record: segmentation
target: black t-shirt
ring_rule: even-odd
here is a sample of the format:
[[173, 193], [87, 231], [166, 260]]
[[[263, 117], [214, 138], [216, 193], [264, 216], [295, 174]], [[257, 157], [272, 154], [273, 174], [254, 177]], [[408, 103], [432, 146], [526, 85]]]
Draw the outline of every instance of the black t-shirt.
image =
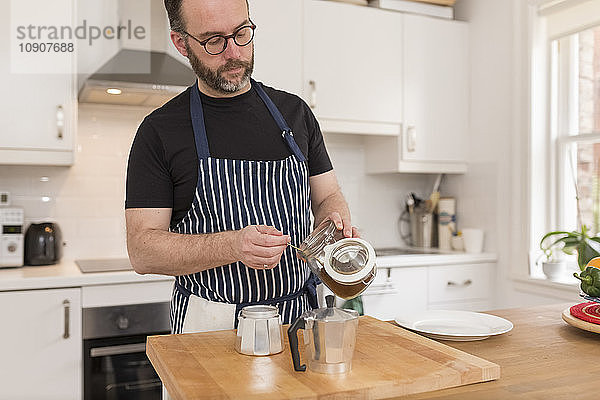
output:
[[[198, 160], [190, 113], [190, 98], [191, 88], [188, 89], [146, 117], [139, 127], [130, 152], [128, 165], [125, 208], [173, 208], [171, 226], [175, 226], [185, 215], [191, 206], [198, 178]], [[216, 158], [265, 161], [283, 159], [292, 154], [288, 148], [275, 121], [257, 92], [253, 88], [247, 92], [232, 98], [213, 98], [200, 93], [202, 102], [210, 156]], [[315, 117], [304, 101], [297, 96], [265, 86], [263, 86], [268, 95], [279, 109], [293, 132], [295, 141], [307, 159], [310, 177], [333, 169], [324, 144], [322, 134]]]

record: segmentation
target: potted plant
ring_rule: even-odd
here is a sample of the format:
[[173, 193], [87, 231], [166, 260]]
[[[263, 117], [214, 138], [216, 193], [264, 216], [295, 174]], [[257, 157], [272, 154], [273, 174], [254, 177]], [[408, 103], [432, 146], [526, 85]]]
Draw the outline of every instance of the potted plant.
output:
[[600, 256], [600, 237], [594, 236], [589, 233], [589, 229], [584, 224], [580, 231], [553, 231], [546, 234], [540, 241], [540, 248], [546, 256], [547, 262], [555, 262], [557, 259], [555, 255], [556, 250], [560, 249], [564, 253], [570, 255], [577, 253], [577, 258], [578, 266], [582, 272], [585, 268], [586, 264], [593, 258]]
[[564, 273], [566, 265], [565, 261], [560, 259], [557, 253], [561, 248], [561, 243], [553, 243], [549, 245], [547, 240], [542, 239], [540, 243], [540, 247], [543, 252], [543, 256], [545, 256], [545, 260], [542, 263], [542, 270], [548, 279], [553, 280], [560, 278]]

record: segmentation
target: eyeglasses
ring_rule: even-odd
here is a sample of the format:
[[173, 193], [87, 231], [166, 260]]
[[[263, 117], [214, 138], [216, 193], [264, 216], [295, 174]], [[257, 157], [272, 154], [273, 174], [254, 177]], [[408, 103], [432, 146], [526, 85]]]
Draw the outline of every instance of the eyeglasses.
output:
[[251, 25], [242, 26], [230, 35], [216, 35], [212, 36], [207, 39], [202, 41], [192, 35], [184, 30], [180, 31], [193, 39], [203, 46], [206, 52], [211, 55], [216, 55], [220, 54], [226, 50], [230, 38], [232, 38], [237, 46], [243, 47], [249, 44], [253, 39], [256, 25], [251, 23]]

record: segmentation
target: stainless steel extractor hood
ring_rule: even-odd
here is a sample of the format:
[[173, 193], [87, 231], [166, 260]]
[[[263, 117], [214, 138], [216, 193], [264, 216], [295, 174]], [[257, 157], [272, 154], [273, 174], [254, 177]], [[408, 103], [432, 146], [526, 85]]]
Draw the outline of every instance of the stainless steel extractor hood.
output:
[[[145, 106], [159, 106], [178, 94], [194, 83], [196, 77], [193, 71], [167, 53], [162, 52], [122, 49], [96, 72], [87, 78], [79, 92], [79, 101], [85, 103], [96, 103]], [[136, 70], [137, 65], [141, 71], [149, 73], [130, 73]]]
[[[108, 20], [113, 25], [125, 25], [125, 21], [133, 21], [148, 28], [147, 38], [149, 42], [141, 43], [123, 38], [115, 49], [112, 58], [104, 58], [96, 52], [89, 54], [89, 59], [96, 60], [101, 67], [96, 69], [85, 63], [83, 68], [94, 72], [88, 76], [79, 75], [84, 81], [80, 82], [79, 101], [86, 103], [99, 103], [123, 105], [152, 106], [159, 106], [183, 91], [195, 82], [196, 78], [186, 59], [178, 54], [170, 40], [170, 31], [163, 0], [149, 0], [141, 3], [137, 0], [117, 0], [111, 3], [113, 8], [108, 14], [113, 16], [114, 20]], [[92, 7], [86, 11], [93, 13], [96, 9]], [[139, 10], [143, 4], [145, 9]]]

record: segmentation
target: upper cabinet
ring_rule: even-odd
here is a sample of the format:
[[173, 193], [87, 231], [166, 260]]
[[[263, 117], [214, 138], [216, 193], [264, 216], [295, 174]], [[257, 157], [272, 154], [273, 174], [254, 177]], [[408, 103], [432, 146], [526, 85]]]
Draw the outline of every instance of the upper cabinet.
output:
[[[65, 46], [57, 45], [48, 50], [48, 44], [37, 40], [17, 40], [11, 19], [11, 6], [16, 7], [18, 2], [2, 2], [0, 6], [0, 25], [4, 31], [3, 40], [0, 40], [0, 82], [5, 94], [0, 100], [0, 118], [3, 123], [0, 132], [0, 164], [63, 165], [73, 165], [73, 157], [76, 114], [76, 102], [74, 84], [74, 54]], [[60, 65], [67, 67], [58, 73], [48, 60], [56, 60], [61, 59]], [[61, 18], [72, 18], [72, 10], [61, 10]], [[35, 68], [42, 73], [31, 73], [30, 68]], [[43, 14], [46, 10], [35, 10]], [[53, 8], [52, 4], [48, 3], [48, 7]]]
[[255, 45], [256, 53], [255, 78], [269, 85], [301, 95], [313, 110], [324, 132], [365, 134], [366, 170], [371, 173], [403, 172], [432, 173], [465, 173], [467, 168], [465, 151], [469, 125], [469, 76], [468, 25], [464, 22], [402, 13], [329, 1], [307, 0], [290, 0], [283, 2], [276, 0], [250, 0], [251, 17], [257, 25]]
[[312, 109], [320, 123], [323, 131], [368, 134], [399, 135], [402, 118], [402, 56], [403, 52], [402, 31], [402, 14], [378, 9], [334, 2], [309, 0], [304, 2], [304, 50], [303, 97]]
[[254, 44], [255, 48], [255, 65], [253, 77], [269, 86], [300, 95], [302, 88], [302, 0], [249, 0], [251, 20], [257, 25]]
[[403, 24], [402, 89], [404, 96], [402, 134], [397, 137], [369, 137], [366, 141], [367, 172], [386, 172], [465, 173], [467, 168], [466, 159], [467, 138], [469, 126], [469, 95], [470, 91], [469, 74], [468, 25], [464, 22], [405, 14]]

